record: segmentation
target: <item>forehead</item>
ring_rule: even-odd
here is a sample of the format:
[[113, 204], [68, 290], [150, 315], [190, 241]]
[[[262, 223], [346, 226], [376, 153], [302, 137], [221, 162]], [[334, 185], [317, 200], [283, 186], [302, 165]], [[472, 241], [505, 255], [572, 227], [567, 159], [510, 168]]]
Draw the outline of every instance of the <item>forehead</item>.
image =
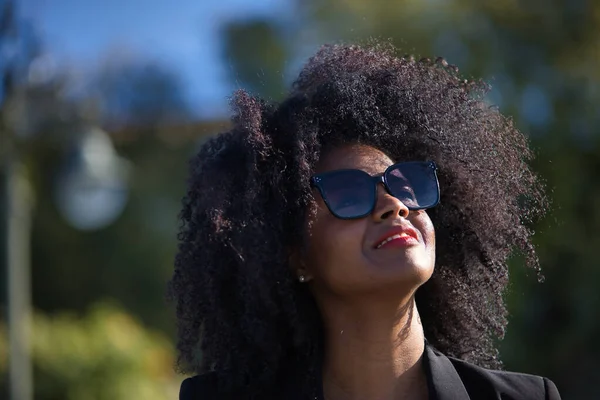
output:
[[362, 170], [372, 175], [384, 172], [387, 167], [393, 164], [393, 160], [380, 150], [370, 146], [353, 144], [355, 145], [347, 145], [330, 151], [324, 155], [317, 165], [316, 172], [319, 173], [342, 169], [357, 169]]

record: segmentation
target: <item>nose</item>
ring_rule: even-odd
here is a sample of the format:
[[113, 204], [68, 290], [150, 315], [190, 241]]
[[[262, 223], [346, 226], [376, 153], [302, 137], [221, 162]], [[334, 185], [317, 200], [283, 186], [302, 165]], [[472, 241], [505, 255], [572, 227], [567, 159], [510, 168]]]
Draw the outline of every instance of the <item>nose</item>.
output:
[[404, 218], [408, 217], [410, 211], [403, 202], [398, 199], [387, 192], [383, 184], [379, 184], [377, 188], [377, 200], [375, 208], [372, 214], [374, 219], [377, 221], [381, 221], [391, 217], [392, 218], [399, 216]]

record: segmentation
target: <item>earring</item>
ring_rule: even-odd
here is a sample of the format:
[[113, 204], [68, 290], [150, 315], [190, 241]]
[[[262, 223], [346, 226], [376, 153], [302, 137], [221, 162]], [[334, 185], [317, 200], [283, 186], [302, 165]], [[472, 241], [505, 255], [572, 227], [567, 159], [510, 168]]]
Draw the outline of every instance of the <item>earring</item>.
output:
[[306, 281], [306, 277], [304, 275], [300, 275], [299, 277], [299, 281], [302, 282], [302, 283]]

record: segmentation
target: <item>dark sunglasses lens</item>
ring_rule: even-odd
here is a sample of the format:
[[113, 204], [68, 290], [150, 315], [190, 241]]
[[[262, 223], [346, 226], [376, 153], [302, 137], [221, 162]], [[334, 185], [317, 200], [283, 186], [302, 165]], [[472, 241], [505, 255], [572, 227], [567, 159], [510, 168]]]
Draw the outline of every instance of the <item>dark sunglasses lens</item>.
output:
[[320, 184], [325, 199], [331, 212], [338, 217], [343, 218], [353, 218], [365, 215], [370, 212], [374, 202], [374, 195], [373, 182], [369, 175], [361, 171], [339, 171], [322, 177]]
[[389, 188], [392, 195], [400, 200], [410, 209], [423, 209], [435, 206], [439, 200], [439, 188], [436, 174], [430, 163], [422, 162], [412, 162], [399, 164], [387, 171], [386, 179]]

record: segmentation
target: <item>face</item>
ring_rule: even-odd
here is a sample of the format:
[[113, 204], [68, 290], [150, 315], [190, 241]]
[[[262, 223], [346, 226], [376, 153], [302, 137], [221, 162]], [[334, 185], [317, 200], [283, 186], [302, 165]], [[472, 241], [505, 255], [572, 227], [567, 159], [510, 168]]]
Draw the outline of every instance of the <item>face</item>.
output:
[[[316, 201], [314, 213], [309, 213], [307, 228], [307, 243], [300, 272], [310, 281], [312, 291], [339, 296], [391, 291], [410, 293], [430, 278], [433, 272], [435, 257], [435, 239], [434, 228], [425, 210], [411, 211], [401, 201], [387, 193], [382, 183], [377, 186], [376, 204], [371, 214], [359, 219], [339, 219], [330, 212], [317, 189], [313, 189]], [[316, 173], [347, 169], [358, 169], [374, 175], [383, 173], [394, 161], [377, 149], [361, 145], [350, 145], [335, 150], [325, 155], [317, 166]], [[381, 245], [387, 237], [387, 242]]]

